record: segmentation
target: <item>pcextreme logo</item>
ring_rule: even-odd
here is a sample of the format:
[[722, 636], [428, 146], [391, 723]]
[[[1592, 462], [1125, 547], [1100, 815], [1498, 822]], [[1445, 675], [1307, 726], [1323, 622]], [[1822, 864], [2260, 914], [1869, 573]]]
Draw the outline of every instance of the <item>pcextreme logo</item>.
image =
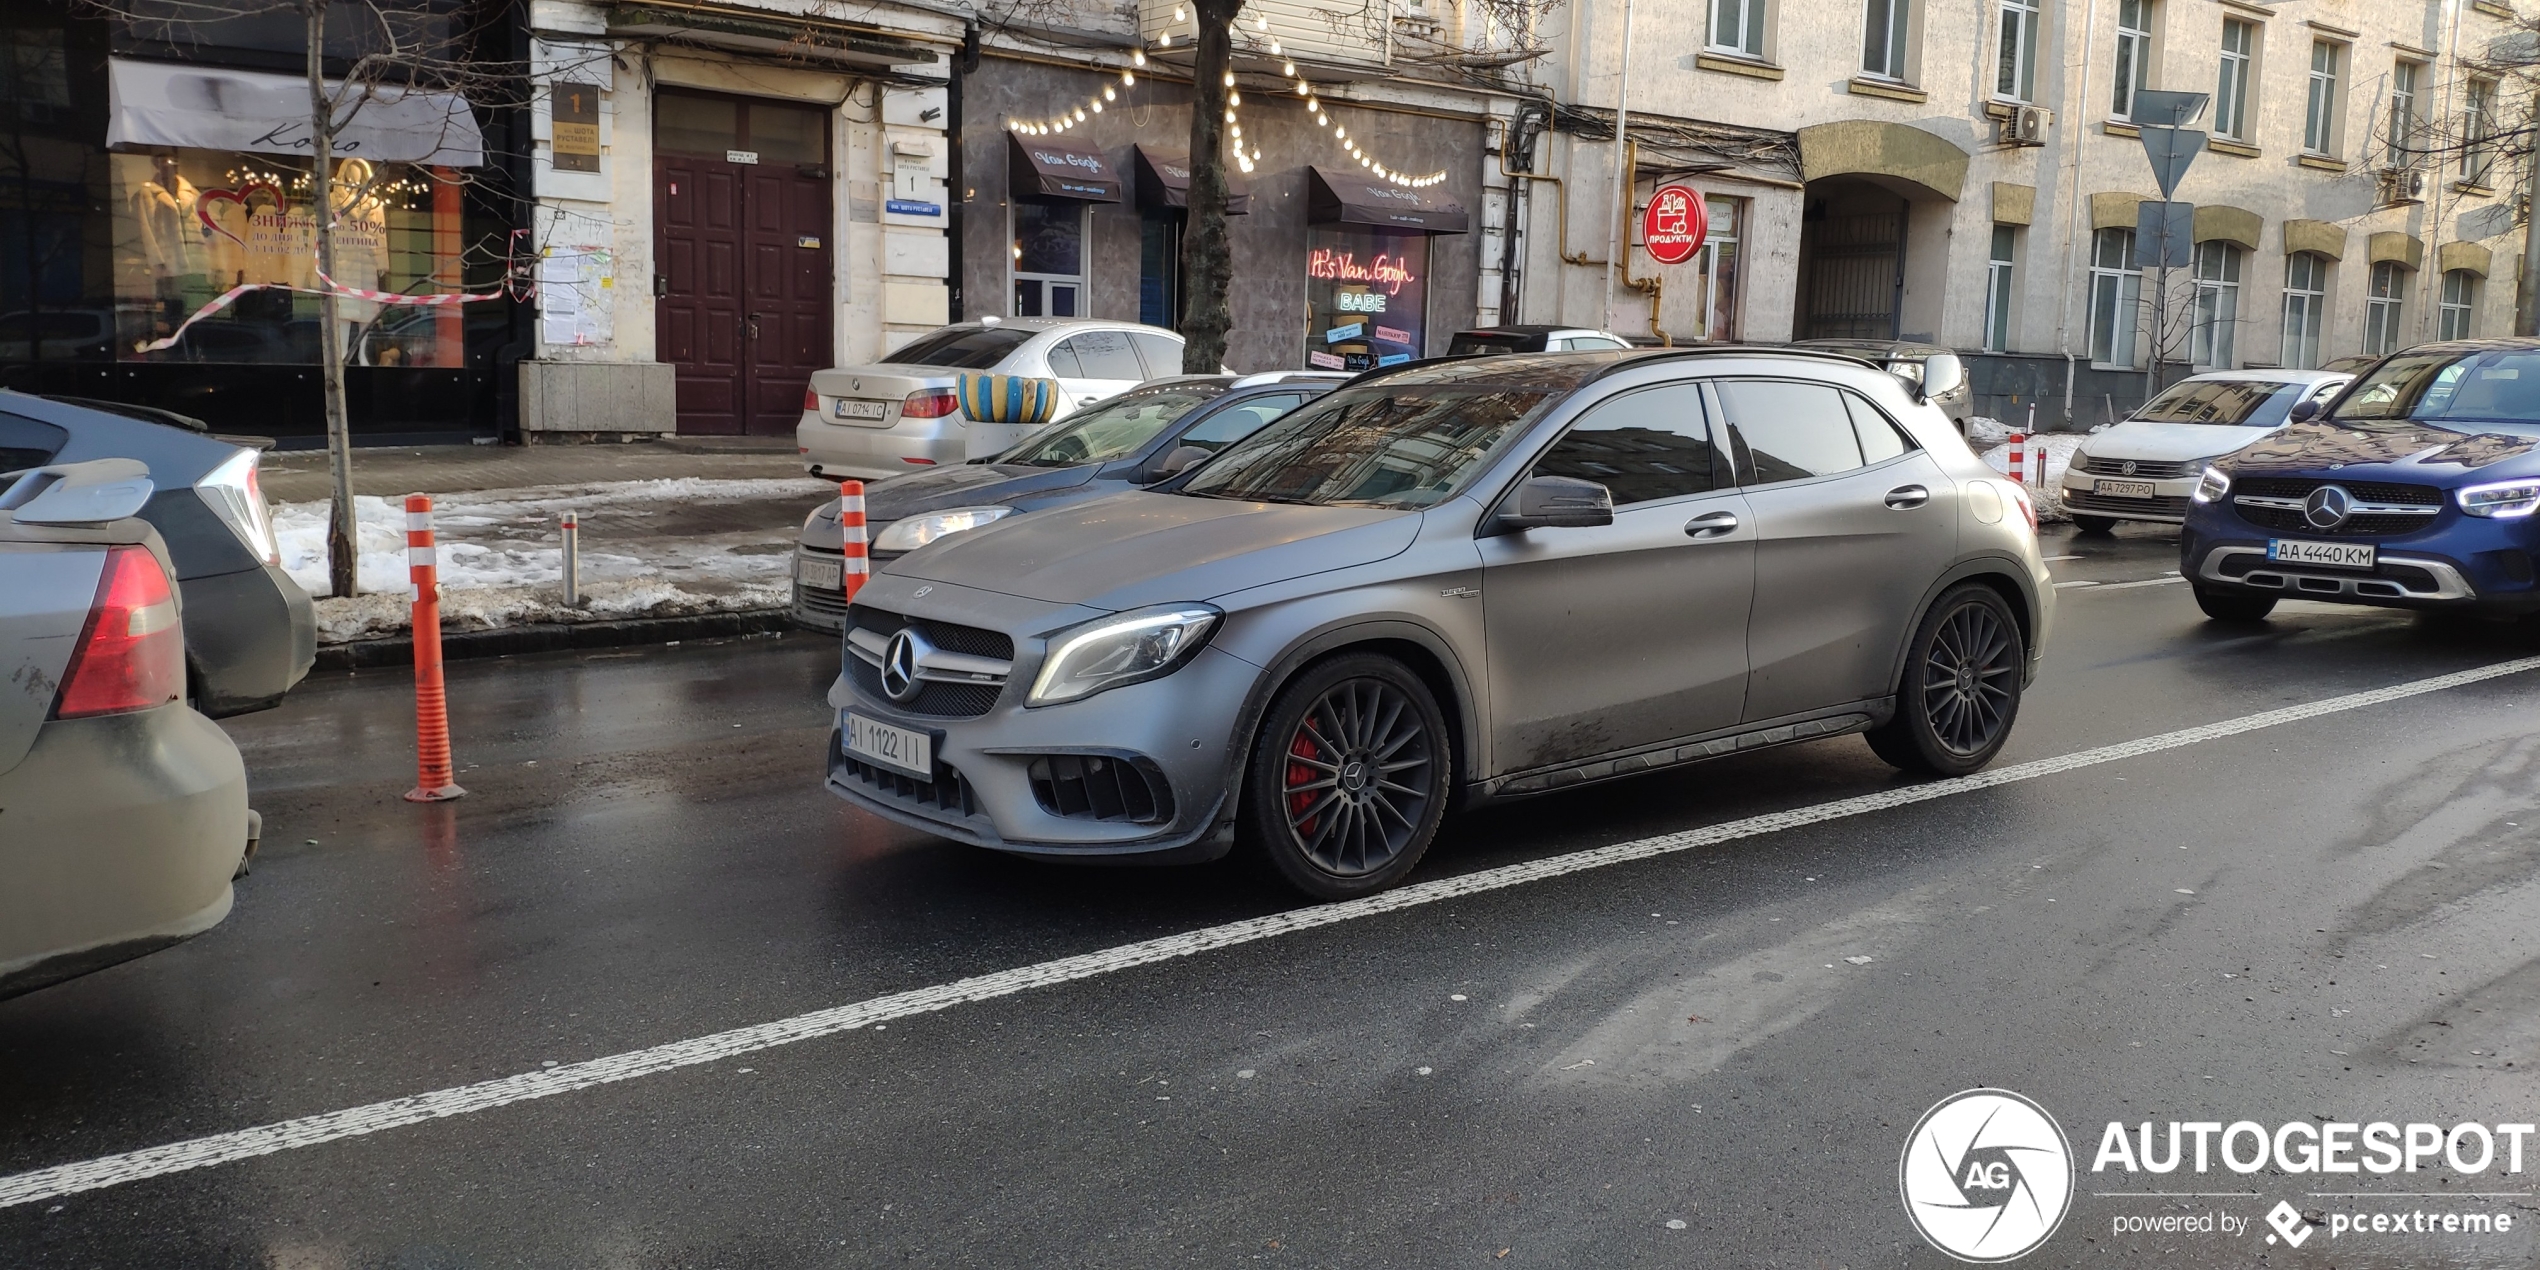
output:
[[2069, 1211], [2074, 1189], [2073, 1153], [2061, 1127], [2041, 1105], [2012, 1091], [1978, 1088], [1951, 1095], [1927, 1111], [1908, 1136], [1899, 1164], [1900, 1193], [1910, 1219], [1932, 1245], [1955, 1259], [1977, 1263], [2003, 1263], [2024, 1256], [2051, 1237]]

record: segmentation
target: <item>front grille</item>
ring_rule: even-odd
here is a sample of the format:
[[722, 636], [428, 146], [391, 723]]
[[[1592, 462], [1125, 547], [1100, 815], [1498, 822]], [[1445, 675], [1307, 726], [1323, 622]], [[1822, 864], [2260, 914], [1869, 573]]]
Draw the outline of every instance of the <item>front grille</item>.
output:
[[1095, 755], [1058, 754], [1034, 757], [1028, 765], [1029, 783], [1037, 803], [1044, 811], [1061, 817], [1152, 824], [1170, 820], [1174, 811], [1168, 781], [1146, 761]]
[[796, 584], [795, 591], [797, 602], [804, 608], [830, 617], [843, 619], [848, 610], [848, 602], [842, 594], [824, 589], [809, 588]]
[[2330, 535], [2404, 535], [2432, 527], [2436, 517], [2407, 514], [2356, 515], [2334, 528], [2324, 529], [2310, 523], [2305, 513], [2299, 510], [2248, 506], [2235, 503], [2235, 511], [2243, 520], [2257, 527], [2282, 531]]
[[950, 652], [1011, 661], [1014, 655], [1012, 639], [1001, 632], [923, 619], [911, 619], [864, 605], [857, 605], [851, 611], [851, 617], [858, 628], [873, 631], [887, 637], [912, 624], [936, 646]]
[[[858, 603], [846, 609], [847, 619], [857, 628], [888, 636], [912, 624], [930, 643], [948, 652], [1010, 661], [1014, 653], [1011, 637], [991, 630], [924, 619], [913, 619]], [[894, 703], [894, 708], [916, 715], [963, 718], [980, 716], [992, 709], [1003, 692], [1004, 683], [973, 683], [925, 680], [911, 701]], [[858, 689], [877, 700], [890, 700], [882, 685], [880, 668], [852, 651], [844, 658], [847, 672]]]
[[2185, 496], [2157, 497], [2147, 499], [2108, 497], [2074, 491], [2065, 491], [2060, 494], [2061, 505], [2068, 511], [2129, 513], [2170, 517], [2184, 517], [2189, 501]]
[[937, 764], [934, 780], [924, 781], [871, 764], [841, 751], [838, 755], [840, 772], [875, 796], [930, 811], [947, 813], [964, 819], [979, 815], [978, 801], [964, 776], [947, 764]]
[[2247, 477], [2233, 479], [2232, 492], [2236, 495], [2301, 500], [2321, 485], [2338, 484], [2360, 502], [2441, 508], [2445, 501], [2443, 491], [2436, 487], [2386, 482], [2353, 482], [2312, 478]]
[[2130, 460], [2085, 454], [2078, 466], [2080, 471], [2090, 474], [2147, 479], [2173, 479], [2201, 473], [2204, 461], [2172, 461]]

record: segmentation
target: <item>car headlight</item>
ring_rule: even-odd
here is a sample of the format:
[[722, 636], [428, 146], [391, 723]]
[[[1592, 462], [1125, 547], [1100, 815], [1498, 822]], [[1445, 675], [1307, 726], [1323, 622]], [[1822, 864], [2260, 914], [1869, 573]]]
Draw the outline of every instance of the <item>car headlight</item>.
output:
[[993, 506], [954, 509], [941, 512], [903, 518], [884, 529], [873, 542], [873, 550], [892, 552], [913, 551], [943, 537], [980, 527], [1007, 516], [1014, 510], [1009, 507]]
[[807, 515], [802, 525], [802, 531], [808, 533], [816, 523], [836, 520], [836, 504], [834, 500], [814, 507]]
[[2540, 479], [2466, 486], [2456, 491], [2457, 503], [2466, 514], [2483, 518], [2518, 518], [2532, 515], [2540, 506]]
[[1158, 606], [1098, 619], [1052, 636], [1049, 651], [1025, 704], [1035, 706], [1075, 700], [1104, 690], [1167, 675], [1191, 659], [1221, 619], [1222, 611], [1204, 604]]
[[2216, 466], [2208, 465], [2204, 469], [2191, 496], [2193, 502], [2200, 504], [2211, 504], [2220, 500], [2229, 491], [2231, 483], [2229, 477]]

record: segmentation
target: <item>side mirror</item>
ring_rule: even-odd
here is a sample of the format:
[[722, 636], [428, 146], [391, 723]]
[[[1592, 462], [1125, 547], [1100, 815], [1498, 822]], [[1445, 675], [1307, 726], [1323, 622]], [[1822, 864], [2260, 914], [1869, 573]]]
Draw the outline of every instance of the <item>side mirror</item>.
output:
[[1162, 481], [1181, 474], [1211, 456], [1213, 452], [1203, 447], [1191, 445], [1180, 445], [1170, 451], [1153, 471], [1149, 479], [1150, 483]]
[[1502, 526], [1515, 529], [1590, 527], [1609, 525], [1613, 520], [1612, 495], [1605, 485], [1576, 478], [1538, 475], [1527, 478], [1502, 505], [1497, 519]]
[[1963, 363], [1957, 355], [1950, 353], [1934, 353], [1925, 358], [1921, 379], [1917, 388], [1918, 400], [1927, 403], [1950, 398], [1966, 386], [1967, 376]]
[[2320, 402], [2311, 398], [2307, 398], [2294, 404], [2288, 414], [2288, 421], [2294, 423], [2306, 422], [2318, 416], [2322, 408]]

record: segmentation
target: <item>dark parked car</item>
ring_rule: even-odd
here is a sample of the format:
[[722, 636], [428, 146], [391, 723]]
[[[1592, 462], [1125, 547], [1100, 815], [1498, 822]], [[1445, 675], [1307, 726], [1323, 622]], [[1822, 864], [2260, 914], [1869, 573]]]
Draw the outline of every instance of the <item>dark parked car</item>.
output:
[[[1328, 372], [1276, 372], [1247, 376], [1182, 376], [1153, 381], [1071, 415], [996, 458], [915, 473], [870, 485], [866, 497], [869, 552], [875, 569], [928, 542], [1003, 518], [1151, 483], [1247, 435], [1287, 411], [1334, 388], [1347, 376]], [[847, 609], [842, 590], [842, 536], [834, 498], [807, 517], [798, 543], [793, 614], [798, 622], [824, 631], [840, 631]]]
[[100, 458], [132, 458], [147, 464], [156, 491], [139, 515], [162, 535], [183, 596], [188, 697], [203, 714], [217, 717], [270, 708], [304, 677], [315, 659], [316, 628], [310, 597], [284, 572], [258, 475], [259, 451], [183, 429], [12, 391], [0, 390], [0, 472]]
[[2207, 615], [2221, 621], [2260, 621], [2284, 597], [2339, 603], [2511, 613], [2539, 611], [2540, 505], [2540, 340], [2525, 338], [2425, 344], [2382, 360], [2323, 409], [2307, 399], [2293, 410], [2293, 423], [2206, 466], [2190, 501], [2181, 542], [2181, 568]]
[[[1928, 359], [1937, 354], [1955, 354], [1946, 348], [1907, 340], [1856, 338], [1822, 338], [1797, 341], [1793, 347], [1826, 350], [1863, 358], [1911, 382], [1919, 383]], [[1949, 418], [1961, 436], [1966, 435], [1973, 410], [1971, 389], [1963, 382], [1951, 392], [1934, 397], [1933, 401]]]
[[[1209, 859], [1241, 843], [1310, 895], [1341, 899], [1389, 887], [1416, 866], [1450, 804], [1543, 793], [1774, 745], [1857, 732], [1897, 767], [1960, 776], [1990, 763], [2010, 733], [2054, 610], [2026, 493], [1978, 461], [1916, 387], [1849, 357], [1792, 349], [1715, 348], [1444, 359], [1362, 378], [1282, 416], [1179, 477], [966, 531], [920, 548], [873, 577], [850, 611], [827, 788], [863, 808], [943, 837], [1006, 852], [1107, 862]], [[1926, 383], [1945, 392], [1961, 373], [1954, 358], [1933, 358]]]

